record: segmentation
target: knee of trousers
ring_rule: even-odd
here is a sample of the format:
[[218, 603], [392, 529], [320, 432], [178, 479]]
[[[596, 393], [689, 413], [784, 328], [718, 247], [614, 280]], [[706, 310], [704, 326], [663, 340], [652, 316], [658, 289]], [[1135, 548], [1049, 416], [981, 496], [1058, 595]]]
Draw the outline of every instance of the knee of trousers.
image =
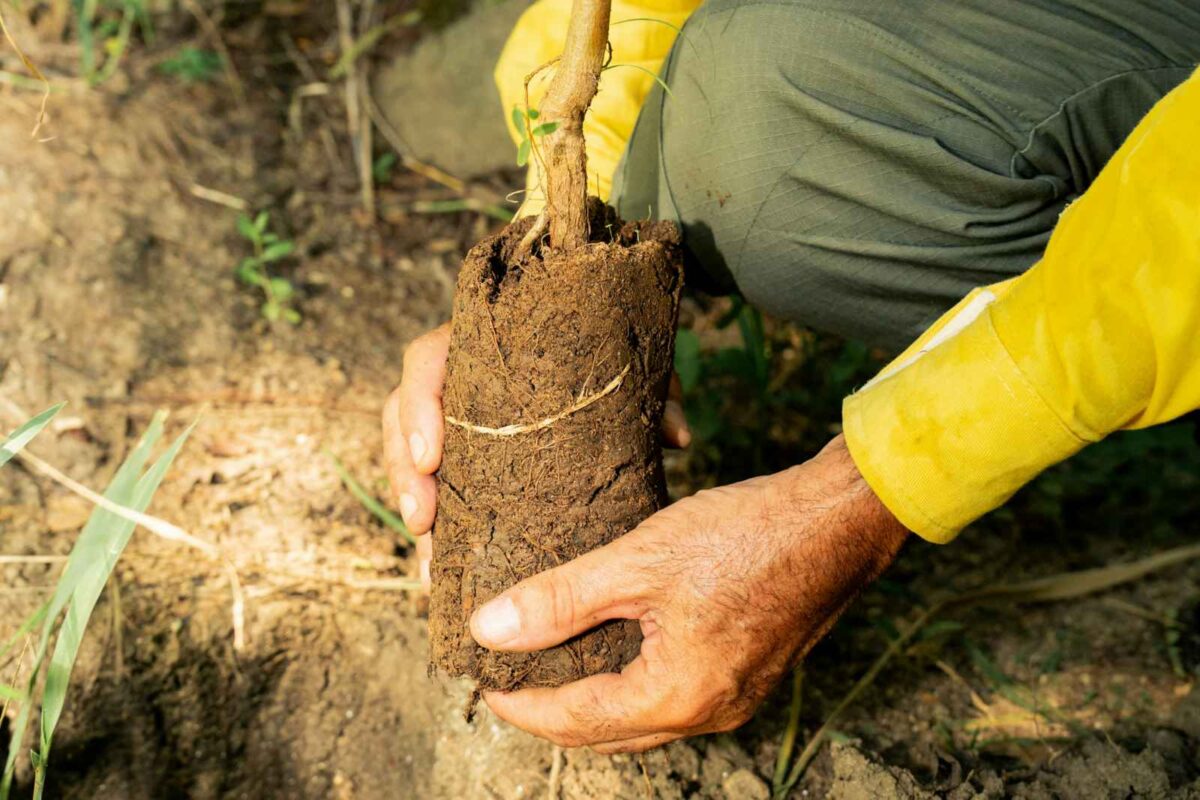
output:
[[700, 271], [736, 288], [753, 303], [776, 315], [881, 344], [901, 346], [972, 286], [1001, 279], [1035, 259], [1058, 212], [1047, 205], [1059, 188], [1010, 178], [1004, 168], [1013, 151], [1003, 131], [981, 119], [967, 99], [939, 96], [933, 83], [954, 69], [879, 26], [873, 4], [862, 2], [726, 2], [711, 0], [689, 20], [663, 71], [670, 93], [654, 92], [642, 114], [619, 183], [632, 213], [645, 213], [647, 201], [656, 215], [678, 220]]

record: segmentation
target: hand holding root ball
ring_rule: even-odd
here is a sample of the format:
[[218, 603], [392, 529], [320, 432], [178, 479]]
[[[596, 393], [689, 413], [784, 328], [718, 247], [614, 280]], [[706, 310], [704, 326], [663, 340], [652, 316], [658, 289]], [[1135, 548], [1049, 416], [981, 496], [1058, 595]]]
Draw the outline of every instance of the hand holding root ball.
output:
[[[527, 579], [476, 610], [470, 622], [474, 639], [491, 650], [532, 651], [553, 646], [608, 619], [638, 619], [644, 637], [639, 656], [620, 673], [599, 674], [558, 688], [486, 693], [484, 699], [496, 715], [534, 734], [566, 746], [590, 745], [602, 753], [644, 750], [684, 736], [733, 729], [746, 721], [771, 689], [831, 626], [861, 587], [879, 574], [894, 558], [907, 533], [863, 481], [840, 436], [811, 461], [776, 474], [702, 492], [661, 510], [615, 542]], [[446, 325], [414, 341], [406, 354], [402, 382], [387, 400], [383, 419], [389, 477], [398, 506], [413, 534], [428, 534], [435, 515], [437, 469], [443, 440], [441, 393], [450, 335]], [[665, 416], [664, 432], [668, 442], [687, 444], [681, 409], [674, 403]], [[429, 536], [418, 536], [422, 578], [428, 580]]]
[[[437, 489], [434, 474], [440, 465], [444, 435], [444, 425], [441, 399], [450, 340], [450, 324], [446, 323], [414, 340], [406, 350], [401, 383], [388, 397], [383, 414], [384, 447], [389, 479], [395, 502], [410, 530], [417, 538], [420, 578], [427, 591], [429, 587], [430, 539], [425, 536], [432, 528], [435, 514]], [[667, 446], [686, 448], [692, 439], [680, 399], [681, 389], [677, 376], [673, 376], [663, 418], [663, 437]]]

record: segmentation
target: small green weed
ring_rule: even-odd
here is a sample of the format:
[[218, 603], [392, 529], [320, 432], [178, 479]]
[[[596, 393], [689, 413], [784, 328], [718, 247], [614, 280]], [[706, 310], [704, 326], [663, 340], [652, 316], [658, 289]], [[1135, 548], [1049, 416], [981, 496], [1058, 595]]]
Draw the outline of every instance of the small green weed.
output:
[[220, 55], [215, 52], [185, 45], [175, 55], [159, 64], [158, 69], [161, 73], [174, 77], [185, 83], [209, 82], [215, 79], [223, 70], [224, 64]]
[[411, 545], [415, 545], [415, 539], [401, 518], [394, 514], [388, 509], [360, 483], [356, 480], [339, 459], [330, 452], [326, 451], [336, 472], [348, 490], [360, 503], [365, 508], [383, 524], [407, 541]]
[[517, 165], [522, 167], [527, 164], [531, 155], [534, 140], [554, 132], [558, 126], [558, 122], [545, 122], [534, 125], [539, 116], [539, 110], [530, 108], [523, 109], [515, 105], [512, 110], [512, 120], [521, 137], [517, 154]]
[[81, 73], [86, 82], [93, 86], [108, 80], [117, 70], [132, 41], [135, 25], [141, 33], [142, 39], [148, 42], [153, 41], [153, 32], [147, 7], [143, 0], [77, 0], [74, 4], [77, 11], [77, 30], [80, 48]]
[[261, 307], [263, 317], [272, 322], [282, 319], [292, 324], [299, 324], [301, 318], [299, 312], [292, 305], [295, 295], [294, 285], [285, 278], [269, 275], [268, 266], [290, 256], [295, 250], [294, 242], [284, 239], [268, 230], [269, 214], [265, 210], [252, 219], [244, 214], [238, 215], [237, 230], [253, 246], [254, 254], [242, 260], [236, 271], [237, 278], [247, 285], [260, 288], [264, 294], [265, 300]]
[[398, 158], [396, 153], [391, 150], [382, 154], [375, 159], [372, 165], [372, 177], [376, 184], [386, 184], [391, 180], [395, 167], [398, 162]]

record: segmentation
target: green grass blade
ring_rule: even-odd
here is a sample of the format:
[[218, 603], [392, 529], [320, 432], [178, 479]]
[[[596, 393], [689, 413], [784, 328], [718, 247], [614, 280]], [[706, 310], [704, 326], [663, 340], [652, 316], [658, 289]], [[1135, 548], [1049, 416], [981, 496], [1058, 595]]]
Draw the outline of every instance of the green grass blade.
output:
[[0, 446], [0, 467], [8, 462], [42, 431], [55, 415], [64, 407], [66, 403], [60, 403], [42, 412], [26, 422], [6, 438]]
[[[95, 542], [95, 534], [89, 535], [89, 531], [123, 519], [102, 509], [96, 509], [85, 526], [69, 559], [52, 597], [45, 608], [44, 621], [27, 686], [26, 695], [33, 697], [57, 621], [83, 577], [88, 563], [103, 555], [95, 552], [99, 543]], [[165, 415], [159, 412], [154, 418], [142, 439], [116, 473], [104, 494], [109, 499], [124, 506], [129, 504], [151, 449], [161, 437]], [[0, 778], [0, 800], [7, 800], [15, 770], [17, 755], [22, 752], [23, 742], [34, 704], [28, 701], [22, 707], [12, 728], [3, 774]]]
[[403, 521], [384, 506], [353, 477], [338, 458], [331, 453], [326, 451], [339, 477], [353, 496], [371, 513], [386, 526], [397, 533], [411, 544], [415, 545], [415, 539]]
[[6, 656], [11, 649], [25, 636], [44, 620], [45, 616], [50, 604], [48, 600], [24, 621], [18, 629], [0, 649], [0, 658]]
[[[53, 735], [64, 707], [71, 674], [88, 622], [101, 593], [132, 534], [135, 523], [101, 509], [96, 509], [91, 516], [97, 521], [93, 528], [91, 518], [68, 560], [68, 570], [77, 550], [89, 555], [81, 565], [81, 574], [56, 640], [43, 691], [41, 719], [41, 744], [37, 769], [44, 771], [48, 762]], [[127, 502], [122, 504], [137, 511], [145, 510], [194, 426], [189, 426], [136, 483]]]
[[780, 796], [783, 791], [791, 758], [799, 728], [799, 719], [802, 705], [804, 672], [803, 667], [798, 667], [793, 671], [792, 680], [792, 694], [789, 706], [788, 721], [781, 742], [779, 751], [777, 755], [772, 784], [774, 796]]
[[497, 204], [482, 203], [473, 199], [466, 198], [462, 199], [456, 199], [432, 201], [417, 201], [408, 208], [414, 213], [433, 214], [454, 213], [468, 211], [478, 212], [503, 222], [510, 222], [514, 216], [514, 212]]

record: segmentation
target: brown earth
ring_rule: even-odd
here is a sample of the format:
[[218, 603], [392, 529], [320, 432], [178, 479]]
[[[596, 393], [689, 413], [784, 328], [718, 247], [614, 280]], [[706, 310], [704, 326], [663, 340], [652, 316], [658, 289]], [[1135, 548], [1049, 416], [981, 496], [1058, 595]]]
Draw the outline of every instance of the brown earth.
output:
[[[495, 226], [479, 214], [419, 215], [412, 203], [445, 198], [444, 190], [403, 169], [379, 185], [377, 223], [362, 219], [339, 92], [300, 95], [307, 78], [277, 47], [278, 20], [251, 18], [224, 30], [249, 93], [243, 108], [224, 83], [183, 86], [152, 71], [157, 52], [135, 57], [102, 89], [55, 94], [45, 143], [30, 138], [37, 95], [0, 87], [0, 397], [29, 413], [66, 399], [67, 411], [29, 448], [88, 485], [102, 488], [156, 408], [171, 409], [168, 435], [201, 420], [150, 510], [222, 548], [236, 563], [246, 591], [247, 645], [233, 650], [229, 589], [222, 572], [197, 553], [138, 531], [92, 619], [55, 745], [47, 796], [107, 800], [178, 798], [518, 798], [546, 796], [554, 774], [563, 798], [765, 798], [790, 699], [781, 690], [736, 734], [693, 739], [638, 757], [602, 757], [585, 750], [562, 753], [482, 713], [472, 725], [460, 718], [468, 687], [427, 678], [427, 636], [419, 602], [401, 587], [416, 569], [408, 550], [343, 490], [325, 449], [380, 495], [383, 472], [377, 414], [397, 377], [404, 343], [449, 317], [454, 275], [467, 249]], [[1099, 595], [1038, 607], [970, 609], [904, 651], [835, 725], [842, 747], [819, 755], [792, 796], [953, 797], [1195, 797], [1200, 770], [1200, 690], [1195, 690], [1200, 566], [1193, 562]], [[868, 591], [807, 661], [799, 737], [806, 740], [886, 645], [887, 637], [939, 592], [1129, 560], [1195, 539], [1200, 481], [1194, 468], [1148, 445], [1069, 504], [1057, 494], [1050, 512], [1032, 494], [943, 549], [912, 543], [883, 581]], [[777, 324], [770, 329], [775, 395], [802, 398], [762, 422], [781, 458], [798, 459], [834, 429], [836, 417], [814, 415], [831, 361], [806, 332]], [[297, 242], [297, 256], [280, 267], [298, 288], [299, 327], [264, 323], [256, 296], [231, 277], [248, 248], [235, 232], [233, 211], [195, 197], [195, 185], [226, 191], [272, 213], [272, 228]], [[69, 550], [89, 509], [64, 490], [13, 462], [0, 471], [0, 554], [63, 555]], [[0, 641], [51, 591], [59, 566], [2, 564], [0, 568]], [[675, 497], [716, 480], [714, 446], [702, 442], [667, 459], [669, 484]], [[684, 320], [712, 348], [731, 345], [730, 330], [713, 326], [726, 306], [684, 299]], [[329, 18], [308, 24], [315, 46], [298, 57], [328, 66], [337, 55]], [[44, 68], [70, 73], [77, 54], [29, 46]], [[18, 651], [0, 662], [6, 684], [28, 667]], [[1149, 488], [1117, 491], [1132, 473], [1150, 477]], [[756, 469], [724, 449], [723, 471]], [[0, 404], [1, 428], [14, 425], [16, 414]], [[25, 770], [15, 797], [29, 795]]]
[[[669, 379], [682, 278], [678, 230], [670, 223], [625, 224], [597, 204], [590, 244], [568, 252], [515, 255], [533, 220], [522, 220], [471, 249], [463, 266], [455, 298], [444, 407], [450, 423], [439, 478], [438, 515], [435, 528], [430, 615], [431, 658], [450, 675], [474, 677], [483, 691], [559, 685], [593, 674], [616, 671], [636, 656], [642, 639], [637, 621], [614, 620], [554, 648], [530, 654], [492, 652], [475, 644], [466, 623], [475, 608], [521, 580], [609, 543], [666, 504], [660, 430]], [[511, 436], [486, 432], [512, 425], [528, 428]]]

